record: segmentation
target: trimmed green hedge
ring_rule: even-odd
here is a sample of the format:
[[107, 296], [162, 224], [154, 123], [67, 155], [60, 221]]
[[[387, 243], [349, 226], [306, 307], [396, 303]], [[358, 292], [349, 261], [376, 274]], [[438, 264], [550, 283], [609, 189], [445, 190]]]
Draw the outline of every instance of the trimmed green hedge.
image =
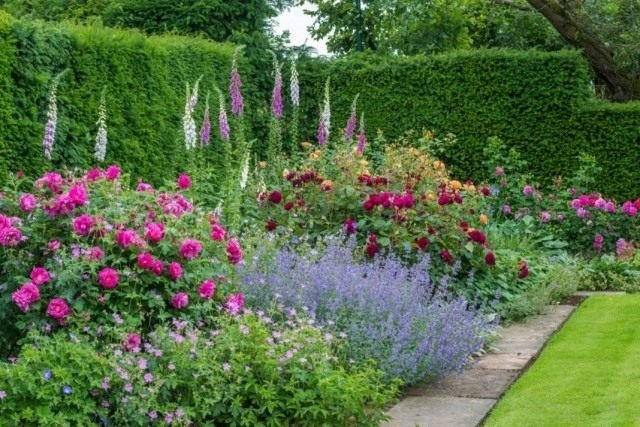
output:
[[[318, 104], [326, 77], [331, 75], [333, 117], [332, 124], [334, 132], [344, 126], [351, 102], [356, 93], [361, 93], [359, 103], [372, 137], [375, 129], [382, 129], [389, 138], [397, 137], [407, 130], [427, 128], [441, 133], [451, 132], [457, 135], [459, 143], [444, 159], [459, 178], [482, 179], [486, 172], [481, 163], [482, 148], [488, 137], [497, 136], [520, 151], [528, 161], [532, 172], [540, 178], [571, 175], [581, 152], [594, 153], [604, 169], [598, 185], [599, 190], [616, 197], [640, 196], [640, 169], [631, 165], [640, 164], [640, 103], [613, 105], [593, 100], [589, 67], [577, 51], [563, 51], [552, 53], [529, 51], [479, 50], [426, 57], [383, 57], [360, 55], [329, 62], [316, 60], [305, 61], [301, 66], [303, 108], [307, 122], [315, 127], [318, 115]], [[309, 127], [304, 132], [305, 137], [312, 139], [316, 129]]]
[[[148, 38], [135, 32], [99, 28], [20, 21], [0, 11], [0, 166], [0, 183], [8, 173], [21, 169], [32, 176], [48, 169], [66, 167], [86, 167], [96, 163], [93, 157], [99, 102], [102, 90], [106, 88], [109, 136], [106, 163], [118, 163], [135, 178], [141, 177], [154, 183], [173, 177], [184, 168], [188, 160], [183, 140], [182, 117], [184, 110], [186, 81], [192, 83], [202, 74], [201, 101], [195, 114], [197, 124], [201, 121], [206, 92], [211, 91], [213, 112], [212, 147], [206, 151], [208, 157], [214, 158], [222, 151], [217, 146], [217, 100], [213, 87], [214, 79], [224, 89], [227, 85], [234, 46], [197, 39], [169, 36]], [[46, 161], [43, 156], [42, 141], [48, 101], [47, 97], [52, 78], [64, 69], [71, 70], [62, 79], [58, 92], [59, 120], [52, 162]], [[247, 97], [256, 100], [255, 91]]]

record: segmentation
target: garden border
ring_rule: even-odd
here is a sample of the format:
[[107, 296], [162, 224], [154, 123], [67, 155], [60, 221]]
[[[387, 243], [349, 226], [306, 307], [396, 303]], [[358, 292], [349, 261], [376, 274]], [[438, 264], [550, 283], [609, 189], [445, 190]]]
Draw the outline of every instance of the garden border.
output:
[[562, 328], [581, 303], [594, 293], [590, 292], [582, 292], [575, 295], [585, 297], [573, 305], [550, 305], [547, 313], [536, 316], [521, 323], [515, 323], [499, 330], [500, 338], [496, 345], [497, 351], [489, 353], [474, 361], [473, 366], [462, 373], [450, 375], [437, 383], [413, 386], [407, 390], [403, 399], [387, 412], [391, 419], [382, 426], [387, 427], [446, 426], [462, 427], [482, 425], [500, 399], [527, 369], [532, 365], [542, 352], [553, 335]]

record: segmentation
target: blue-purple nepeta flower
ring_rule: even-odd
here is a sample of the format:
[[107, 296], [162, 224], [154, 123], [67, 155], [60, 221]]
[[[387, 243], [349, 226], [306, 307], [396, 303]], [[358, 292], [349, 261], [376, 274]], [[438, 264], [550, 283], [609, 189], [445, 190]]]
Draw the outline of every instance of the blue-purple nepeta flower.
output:
[[45, 370], [43, 373], [43, 378], [45, 381], [49, 381], [52, 377], [52, 371], [48, 370]]
[[66, 395], [69, 395], [73, 393], [73, 389], [72, 387], [68, 385], [64, 385], [62, 388], [62, 393]]
[[239, 46], [235, 51], [233, 57], [232, 64], [232, 68], [230, 76], [230, 82], [229, 86], [231, 101], [231, 110], [234, 115], [239, 116], [243, 116], [244, 106], [244, 102], [243, 97], [241, 92], [242, 84], [241, 78], [237, 66], [237, 57], [240, 51], [245, 46]]
[[317, 253], [299, 254], [292, 248], [281, 250], [274, 258], [268, 249], [259, 250], [255, 257], [240, 270], [240, 290], [244, 292], [248, 306], [256, 310], [268, 310], [279, 305], [285, 309], [305, 310], [307, 316], [333, 336], [347, 336], [346, 357], [360, 363], [373, 358], [389, 378], [400, 378], [409, 383], [440, 377], [464, 367], [470, 355], [482, 348], [485, 338], [496, 325], [475, 304], [471, 304], [463, 297], [457, 296], [448, 289], [448, 277], [435, 282], [430, 275], [431, 260], [426, 256], [413, 266], [408, 266], [397, 258], [376, 257], [374, 263], [361, 263], [352, 255], [356, 245], [355, 239], [343, 244], [341, 238], [333, 237], [325, 241], [325, 249]]

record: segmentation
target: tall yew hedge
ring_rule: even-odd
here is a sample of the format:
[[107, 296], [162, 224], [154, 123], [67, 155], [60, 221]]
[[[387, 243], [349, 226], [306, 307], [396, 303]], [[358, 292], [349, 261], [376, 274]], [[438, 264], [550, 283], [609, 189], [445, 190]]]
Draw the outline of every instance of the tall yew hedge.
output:
[[353, 97], [360, 92], [359, 102], [371, 138], [381, 128], [391, 140], [409, 129], [430, 129], [440, 133], [455, 133], [459, 143], [447, 153], [445, 160], [460, 178], [481, 179], [486, 172], [482, 165], [482, 148], [490, 136], [497, 136], [520, 151], [529, 162], [530, 170], [541, 179], [571, 175], [581, 152], [595, 154], [603, 170], [597, 187], [606, 194], [618, 197], [640, 196], [640, 103], [617, 105], [594, 100], [589, 68], [577, 51], [564, 51], [550, 53], [527, 51], [479, 50], [424, 57], [384, 57], [363, 55], [330, 61], [313, 60], [304, 62], [301, 68], [303, 110], [310, 125], [303, 134], [313, 139], [325, 78], [331, 74], [331, 83], [334, 132], [344, 125]]
[[[200, 102], [195, 114], [197, 124], [201, 122], [206, 92], [210, 90], [213, 121], [212, 139], [217, 145], [215, 127], [218, 103], [213, 87], [214, 81], [226, 89], [234, 46], [197, 39], [170, 36], [146, 37], [135, 32], [99, 28], [20, 21], [0, 12], [0, 183], [8, 173], [21, 169], [32, 176], [50, 168], [91, 166], [97, 163], [93, 158], [99, 104], [102, 91], [106, 90], [109, 138], [106, 163], [118, 163], [135, 178], [139, 177], [157, 183], [183, 169], [188, 161], [183, 139], [182, 118], [184, 111], [186, 82], [194, 83], [198, 76], [203, 75]], [[42, 140], [48, 102], [48, 93], [52, 78], [66, 68], [70, 71], [62, 78], [58, 92], [59, 119], [52, 162], [43, 158]], [[222, 151], [214, 145], [205, 151], [213, 159]], [[256, 91], [247, 85], [248, 99], [256, 101]]]

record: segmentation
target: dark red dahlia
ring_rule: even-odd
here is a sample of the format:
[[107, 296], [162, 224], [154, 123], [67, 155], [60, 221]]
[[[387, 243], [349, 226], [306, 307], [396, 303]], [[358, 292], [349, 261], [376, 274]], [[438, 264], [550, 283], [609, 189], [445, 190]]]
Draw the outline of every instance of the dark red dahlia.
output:
[[489, 266], [495, 266], [496, 264], [496, 258], [493, 252], [488, 252], [485, 256], [484, 261], [485, 259], [485, 263]]
[[478, 230], [472, 230], [468, 232], [468, 234], [469, 238], [473, 241], [479, 244], [485, 244], [486, 242], [486, 237], [484, 233], [482, 231]]
[[279, 204], [282, 200], [282, 195], [279, 191], [275, 190], [269, 194], [268, 200], [273, 203], [275, 204]]
[[269, 220], [265, 225], [266, 230], [271, 231], [275, 230], [277, 227], [277, 222], [273, 220]]

